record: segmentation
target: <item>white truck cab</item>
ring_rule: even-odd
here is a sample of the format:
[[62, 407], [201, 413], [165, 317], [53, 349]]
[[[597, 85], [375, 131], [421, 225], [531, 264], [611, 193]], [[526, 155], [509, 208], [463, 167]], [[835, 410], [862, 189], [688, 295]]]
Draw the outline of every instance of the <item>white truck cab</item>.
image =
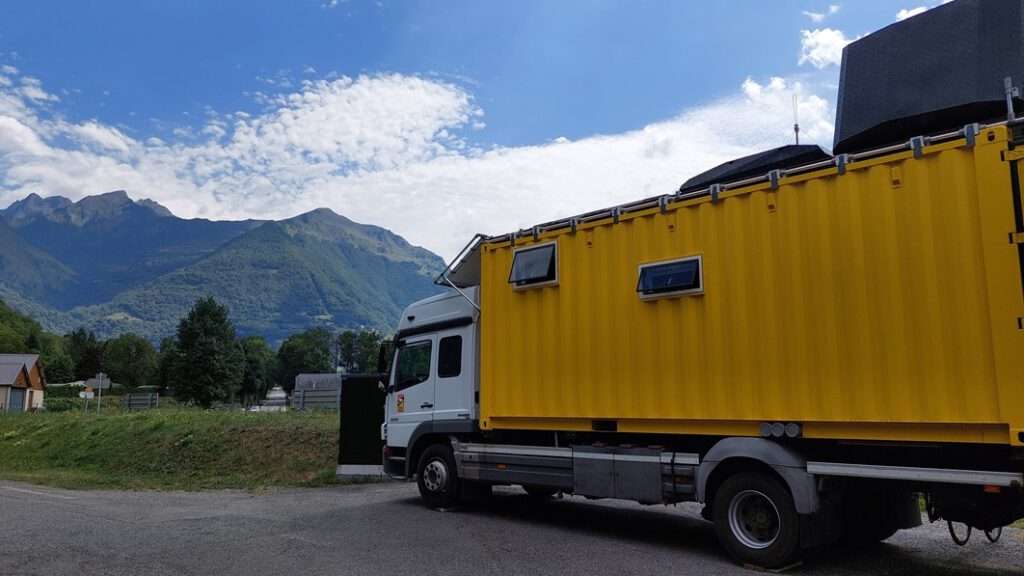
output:
[[[478, 288], [471, 288], [459, 293], [454, 290], [413, 303], [405, 309], [399, 323], [387, 389], [384, 430], [385, 440], [385, 469], [391, 475], [410, 476], [405, 456], [415, 445], [417, 438], [447, 431], [465, 433], [473, 430], [477, 419], [477, 393], [478, 389], [477, 350]], [[416, 462], [407, 463], [415, 468]]]

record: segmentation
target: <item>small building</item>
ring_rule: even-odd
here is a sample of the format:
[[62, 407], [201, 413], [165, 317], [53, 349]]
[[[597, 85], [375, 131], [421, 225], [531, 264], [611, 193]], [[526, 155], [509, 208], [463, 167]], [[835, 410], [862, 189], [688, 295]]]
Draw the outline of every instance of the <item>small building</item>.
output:
[[308, 391], [315, 390], [339, 390], [342, 380], [342, 374], [338, 373], [303, 373], [296, 376], [294, 390], [304, 390]]
[[38, 409], [43, 406], [46, 385], [44, 373], [38, 355], [34, 354], [0, 354], [0, 413], [9, 412], [24, 412]]
[[344, 375], [340, 373], [307, 373], [297, 375], [291, 401], [292, 408], [299, 410], [314, 409], [337, 410], [340, 405], [341, 388]]

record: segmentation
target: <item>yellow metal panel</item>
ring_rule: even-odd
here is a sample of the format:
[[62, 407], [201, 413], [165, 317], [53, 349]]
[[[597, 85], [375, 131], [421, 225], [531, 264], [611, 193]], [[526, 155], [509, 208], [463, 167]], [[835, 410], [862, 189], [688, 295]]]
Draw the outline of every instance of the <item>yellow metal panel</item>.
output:
[[[783, 180], [777, 191], [761, 185], [724, 193], [717, 203], [705, 198], [673, 204], [664, 212], [654, 209], [539, 236], [558, 243], [559, 285], [514, 291], [507, 281], [514, 248], [507, 241], [482, 246], [481, 427], [588, 430], [593, 420], [617, 420], [621, 431], [674, 433], [755, 434], [760, 421], [801, 421], [809, 437], [1004, 443], [1019, 443], [1017, 431], [1024, 429], [1024, 376], [1019, 318], [1024, 316], [1010, 177], [1005, 128], [994, 128], [971, 149], [961, 141], [929, 147], [917, 160], [908, 151], [850, 165], [842, 176], [834, 168]], [[636, 293], [639, 264], [695, 255], [703, 257], [704, 293], [644, 301]]]

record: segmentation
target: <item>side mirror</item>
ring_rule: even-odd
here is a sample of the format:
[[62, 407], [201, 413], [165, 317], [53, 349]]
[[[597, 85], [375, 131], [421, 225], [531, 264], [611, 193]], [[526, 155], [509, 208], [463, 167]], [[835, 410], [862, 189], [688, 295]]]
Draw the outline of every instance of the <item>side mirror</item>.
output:
[[391, 340], [382, 340], [379, 350], [377, 366], [377, 373], [384, 374], [388, 372], [390, 368], [390, 363], [394, 350], [394, 342]]

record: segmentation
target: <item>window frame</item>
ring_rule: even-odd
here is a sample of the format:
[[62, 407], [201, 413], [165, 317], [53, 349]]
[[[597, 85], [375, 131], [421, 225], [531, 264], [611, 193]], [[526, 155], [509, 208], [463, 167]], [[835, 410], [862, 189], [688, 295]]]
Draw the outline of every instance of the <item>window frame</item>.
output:
[[[640, 299], [645, 301], [666, 298], [693, 295], [700, 295], [704, 294], [704, 279], [703, 274], [704, 270], [702, 254], [698, 254], [679, 258], [643, 263], [638, 266], [638, 271], [636, 291]], [[640, 289], [640, 284], [645, 269], [688, 261], [697, 261], [697, 275], [698, 287], [696, 288], [646, 294]]]
[[[462, 375], [462, 367], [463, 363], [462, 359], [463, 351], [463, 338], [461, 334], [454, 334], [445, 336], [438, 337], [438, 346], [437, 363], [435, 373], [438, 379], [446, 379], [457, 378]], [[458, 339], [458, 363], [457, 365], [458, 371], [453, 374], [442, 374], [441, 370], [442, 366], [442, 354], [444, 341], [451, 339]]]
[[[536, 288], [551, 286], [557, 286], [559, 282], [559, 256], [558, 244], [557, 240], [554, 240], [545, 242], [526, 245], [514, 248], [513, 251], [512, 261], [509, 271], [508, 282], [514, 290], [526, 290]], [[517, 255], [522, 252], [544, 248], [548, 246], [553, 246], [554, 274], [553, 280], [547, 280], [525, 284], [518, 284], [512, 280], [512, 276]]]
[[[394, 391], [399, 392], [418, 385], [428, 382], [431, 378], [432, 371], [435, 370], [434, 366], [434, 350], [433, 339], [428, 338], [404, 343], [397, 347], [395, 354], [394, 385]], [[408, 348], [419, 347], [427, 347], [428, 364], [425, 378], [417, 382], [403, 386], [399, 379], [400, 375], [399, 363], [402, 351]]]

